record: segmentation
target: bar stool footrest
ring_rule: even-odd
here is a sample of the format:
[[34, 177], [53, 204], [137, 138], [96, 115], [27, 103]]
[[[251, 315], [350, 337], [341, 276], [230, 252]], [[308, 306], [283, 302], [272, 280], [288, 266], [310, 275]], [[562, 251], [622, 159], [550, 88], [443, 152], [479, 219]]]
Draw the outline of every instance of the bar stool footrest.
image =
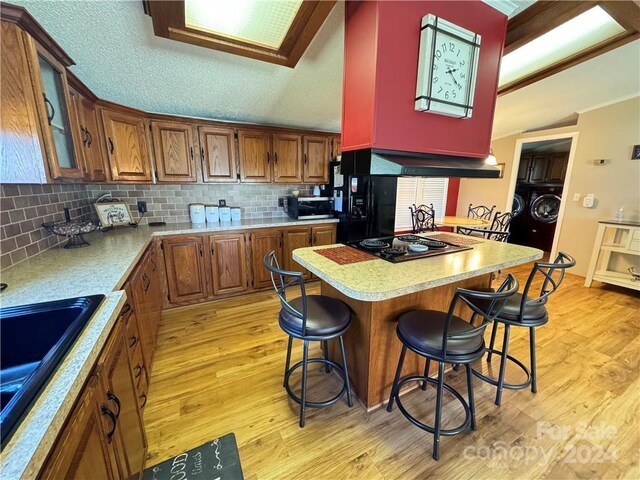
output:
[[[307, 361], [308, 364], [313, 363], [321, 363], [334, 369], [343, 380], [343, 388], [333, 397], [325, 401], [313, 402], [305, 399], [305, 407], [318, 408], [329, 406], [339, 401], [343, 397], [347, 390], [346, 386], [344, 370], [340, 365], [333, 361], [320, 357], [310, 358]], [[292, 400], [298, 404], [302, 404], [300, 397], [296, 395], [290, 387], [289, 382], [291, 375], [296, 369], [301, 367], [304, 361], [300, 361], [295, 364], [286, 372], [285, 379], [285, 389]]]
[[[470, 407], [462, 396], [454, 388], [443, 382], [443, 388], [450, 392], [463, 406], [465, 413], [465, 421], [459, 426], [452, 429], [440, 429], [440, 435], [447, 436], [456, 435], [464, 431], [469, 429], [471, 422], [471, 414]], [[395, 393], [394, 398], [402, 414], [412, 423], [419, 428], [435, 435], [435, 428], [429, 425], [424, 424], [411, 415], [402, 404], [400, 396]], [[406, 383], [414, 381], [427, 382], [437, 386], [437, 379], [431, 378], [427, 376], [409, 376], [399, 380], [396, 391], [399, 392], [402, 386]]]
[[[507, 359], [519, 367], [527, 376], [527, 380], [518, 384], [512, 384], [505, 382], [503, 384], [503, 388], [513, 390], [526, 389], [532, 384], [532, 377], [529, 369], [520, 361], [511, 355], [507, 355]], [[487, 376], [472, 368], [473, 375], [494, 386], [498, 386], [498, 380]], [[488, 348], [485, 350], [501, 358], [502, 354], [502, 351]]]

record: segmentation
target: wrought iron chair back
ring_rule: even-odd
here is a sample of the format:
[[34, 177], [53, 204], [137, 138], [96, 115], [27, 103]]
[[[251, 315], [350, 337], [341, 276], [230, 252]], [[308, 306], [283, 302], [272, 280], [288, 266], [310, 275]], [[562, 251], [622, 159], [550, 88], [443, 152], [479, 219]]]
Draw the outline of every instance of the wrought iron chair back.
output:
[[479, 228], [467, 227], [457, 227], [457, 233], [464, 235], [480, 237], [486, 239], [506, 243], [510, 235], [509, 231], [492, 230]]
[[490, 208], [486, 206], [482, 205], [478, 205], [473, 208], [473, 204], [469, 204], [467, 218], [476, 218], [490, 221], [494, 211], [497, 205], [494, 205]]
[[411, 212], [413, 229], [413, 233], [417, 233], [437, 230], [435, 223], [435, 212], [433, 204], [425, 205], [423, 204], [418, 206], [414, 205], [409, 207]]
[[496, 212], [489, 230], [504, 231], [508, 230], [510, 224], [513, 217], [512, 212], [507, 212], [503, 213], [499, 212]]

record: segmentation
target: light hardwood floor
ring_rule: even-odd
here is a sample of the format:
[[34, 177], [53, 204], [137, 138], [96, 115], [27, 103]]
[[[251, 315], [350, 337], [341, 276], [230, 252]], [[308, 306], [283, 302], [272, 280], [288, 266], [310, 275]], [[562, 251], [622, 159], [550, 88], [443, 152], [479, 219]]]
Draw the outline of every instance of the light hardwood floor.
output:
[[[163, 313], [145, 420], [149, 445], [148, 467], [231, 431], [236, 434], [245, 479], [315, 479], [508, 478], [640, 478], [640, 299], [632, 291], [606, 286], [583, 288], [583, 278], [568, 274], [563, 285], [549, 301], [550, 322], [537, 330], [538, 392], [505, 390], [501, 407], [494, 406], [495, 389], [475, 378], [474, 387], [479, 430], [442, 438], [440, 462], [431, 459], [432, 436], [409, 423], [395, 407], [391, 414], [382, 409], [367, 414], [358, 404], [350, 409], [344, 400], [333, 406], [318, 410], [308, 409], [306, 428], [298, 428], [298, 406], [289, 400], [281, 384], [287, 342], [277, 323], [279, 304], [271, 291]], [[426, 391], [416, 390], [403, 396], [405, 405], [420, 418], [432, 423], [435, 400], [433, 388]], [[338, 381], [314, 368], [310, 393], [316, 399], [334, 391]], [[528, 330], [513, 328], [509, 352], [528, 364]], [[462, 410], [447, 393], [444, 398], [444, 427], [457, 425]], [[447, 372], [445, 381], [466, 396], [464, 370]], [[529, 265], [512, 270], [524, 285]], [[507, 381], [519, 381], [519, 372], [508, 368]], [[297, 341], [293, 359], [301, 358], [301, 346]], [[319, 286], [310, 284], [310, 293], [319, 292]]]

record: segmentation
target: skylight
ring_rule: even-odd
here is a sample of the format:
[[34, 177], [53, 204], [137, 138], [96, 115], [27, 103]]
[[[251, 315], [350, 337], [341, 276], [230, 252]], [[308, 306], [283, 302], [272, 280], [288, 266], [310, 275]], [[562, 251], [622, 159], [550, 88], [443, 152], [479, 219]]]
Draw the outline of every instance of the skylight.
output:
[[600, 7], [596, 6], [555, 28], [508, 54], [502, 58], [499, 83], [501, 87], [541, 70], [557, 62], [595, 45], [625, 32], [625, 29]]
[[185, 27], [205, 31], [215, 34], [233, 38], [242, 41], [278, 50], [301, 6], [303, 0], [280, 0], [276, 1], [258, 0], [185, 0]]

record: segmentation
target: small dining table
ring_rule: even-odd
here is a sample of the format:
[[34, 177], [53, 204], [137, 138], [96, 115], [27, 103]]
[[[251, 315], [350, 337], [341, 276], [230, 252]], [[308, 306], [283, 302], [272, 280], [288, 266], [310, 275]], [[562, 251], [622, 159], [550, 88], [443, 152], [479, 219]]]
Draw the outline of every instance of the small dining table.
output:
[[459, 227], [488, 228], [491, 222], [488, 220], [477, 218], [464, 217], [452, 216], [446, 216], [434, 219], [437, 226], [450, 227], [456, 228]]

